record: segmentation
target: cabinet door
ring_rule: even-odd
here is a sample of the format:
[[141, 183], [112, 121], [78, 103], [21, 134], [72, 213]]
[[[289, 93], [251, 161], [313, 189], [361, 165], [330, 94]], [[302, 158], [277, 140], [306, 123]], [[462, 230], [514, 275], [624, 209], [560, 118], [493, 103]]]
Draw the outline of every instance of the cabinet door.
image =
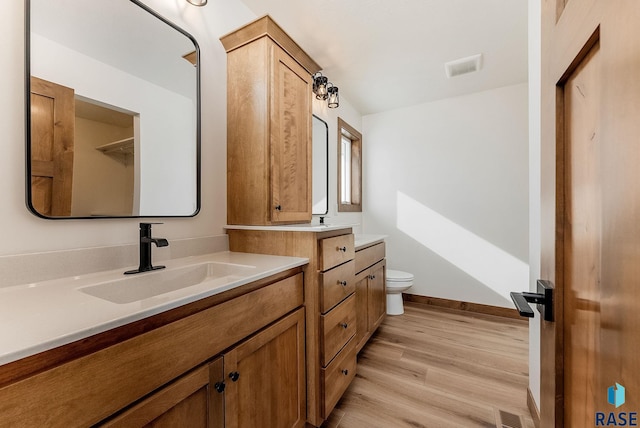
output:
[[209, 364], [202, 366], [181, 377], [124, 412], [100, 425], [104, 427], [120, 427], [127, 428], [136, 427], [171, 428], [175, 427], [206, 428], [220, 428], [224, 426], [223, 395], [215, 387], [223, 381], [222, 357]]
[[386, 313], [385, 270], [385, 262], [379, 262], [370, 269], [370, 272], [368, 284], [368, 309], [369, 313], [368, 318], [368, 325], [370, 332], [374, 332], [383, 320]]
[[368, 281], [370, 271], [368, 269], [356, 275], [356, 289], [355, 293], [356, 297], [356, 334], [355, 338], [356, 348], [358, 352], [364, 345], [369, 336], [368, 305]]
[[311, 222], [311, 121], [312, 117], [311, 106], [311, 76], [285, 52], [275, 44], [271, 44], [272, 59], [271, 68], [270, 129], [271, 218], [272, 222]]
[[226, 377], [225, 404], [225, 427], [236, 428], [272, 427], [276, 428], [303, 427], [306, 419], [306, 396], [304, 346], [304, 309], [299, 309], [234, 348], [223, 357]]

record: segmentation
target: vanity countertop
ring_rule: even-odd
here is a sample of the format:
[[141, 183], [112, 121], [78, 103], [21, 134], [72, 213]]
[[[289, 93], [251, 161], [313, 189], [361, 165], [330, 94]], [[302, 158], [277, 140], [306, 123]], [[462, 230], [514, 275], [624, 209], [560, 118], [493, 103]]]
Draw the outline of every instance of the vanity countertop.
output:
[[355, 234], [355, 242], [354, 246], [356, 251], [363, 248], [376, 244], [380, 242], [383, 242], [387, 235], [365, 234]]
[[229, 290], [308, 263], [306, 258], [263, 255], [225, 251], [210, 254], [163, 261], [167, 269], [134, 275], [139, 276], [160, 275], [164, 272], [210, 262], [239, 266], [240, 273], [209, 278], [198, 284], [129, 303], [115, 303], [89, 294], [81, 289], [106, 282], [133, 277], [122, 273], [125, 269], [121, 269], [4, 288], [0, 288], [0, 365], [85, 338]]
[[271, 226], [241, 225], [226, 225], [225, 229], [250, 230], [279, 231], [310, 232], [318, 232], [331, 231], [355, 227], [359, 224], [328, 224], [306, 223], [300, 224], [281, 225]]

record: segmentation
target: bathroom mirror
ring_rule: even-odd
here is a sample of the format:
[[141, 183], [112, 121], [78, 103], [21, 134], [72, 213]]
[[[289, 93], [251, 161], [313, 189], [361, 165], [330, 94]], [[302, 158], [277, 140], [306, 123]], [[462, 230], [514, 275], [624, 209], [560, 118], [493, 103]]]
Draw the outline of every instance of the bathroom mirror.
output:
[[312, 123], [312, 142], [313, 150], [312, 157], [313, 161], [312, 170], [312, 215], [326, 215], [328, 212], [328, 126], [326, 122], [313, 114]]
[[200, 208], [200, 93], [199, 49], [193, 37], [137, 0], [26, 0], [26, 103], [27, 205], [34, 214], [46, 218], [170, 217], [195, 216]]

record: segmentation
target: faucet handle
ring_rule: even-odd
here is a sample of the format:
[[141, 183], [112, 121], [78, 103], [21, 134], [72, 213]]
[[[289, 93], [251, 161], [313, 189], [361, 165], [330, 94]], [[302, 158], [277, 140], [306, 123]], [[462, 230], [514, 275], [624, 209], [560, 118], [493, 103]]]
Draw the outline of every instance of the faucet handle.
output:
[[140, 230], [143, 231], [150, 233], [153, 224], [164, 224], [160, 222], [142, 222], [140, 223], [139, 224]]

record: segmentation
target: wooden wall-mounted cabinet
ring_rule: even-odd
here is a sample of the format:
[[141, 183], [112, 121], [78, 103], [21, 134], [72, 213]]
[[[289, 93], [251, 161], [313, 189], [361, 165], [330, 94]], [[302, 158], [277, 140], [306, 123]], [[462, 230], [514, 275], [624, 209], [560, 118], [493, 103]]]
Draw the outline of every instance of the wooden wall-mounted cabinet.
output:
[[321, 69], [269, 16], [265, 16], [221, 38], [227, 54], [227, 223], [238, 225], [267, 225], [310, 222], [312, 203], [311, 195], [312, 141], [312, 74]]

